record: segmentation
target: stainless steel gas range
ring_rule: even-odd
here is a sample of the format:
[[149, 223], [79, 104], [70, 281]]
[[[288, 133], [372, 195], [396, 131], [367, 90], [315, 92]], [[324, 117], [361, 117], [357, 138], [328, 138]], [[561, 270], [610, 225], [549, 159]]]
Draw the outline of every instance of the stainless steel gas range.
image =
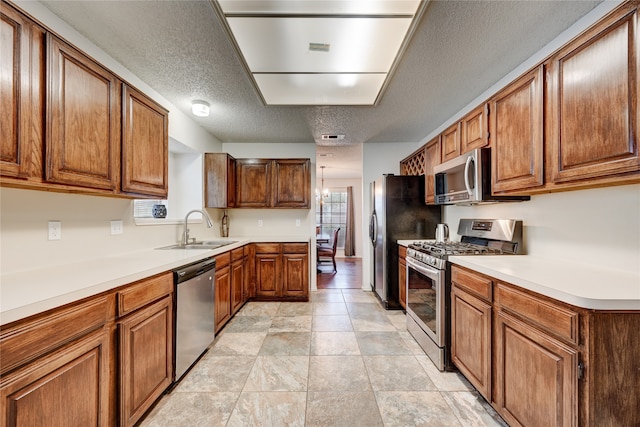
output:
[[450, 320], [451, 264], [447, 258], [452, 255], [499, 255], [524, 254], [522, 240], [522, 220], [472, 219], [461, 219], [458, 228], [459, 241], [447, 241], [437, 242], [433, 240], [417, 241], [408, 246], [406, 257], [406, 296], [407, 328], [439, 370], [454, 370], [450, 355], [451, 335]]

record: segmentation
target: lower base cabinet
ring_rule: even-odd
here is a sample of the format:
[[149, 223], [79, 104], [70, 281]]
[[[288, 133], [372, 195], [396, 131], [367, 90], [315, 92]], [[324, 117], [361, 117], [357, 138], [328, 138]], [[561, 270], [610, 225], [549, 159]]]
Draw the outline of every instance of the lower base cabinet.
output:
[[496, 322], [496, 358], [495, 362], [496, 376], [495, 402], [502, 416], [510, 426], [578, 426], [578, 351], [546, 335], [511, 316], [503, 312], [498, 312]]
[[640, 426], [640, 388], [637, 383], [640, 370], [640, 310], [615, 311], [593, 310], [573, 306], [455, 265], [452, 268], [452, 360], [457, 367], [506, 421], [509, 425], [526, 427], [547, 426], [567, 427], [572, 426]]
[[307, 301], [309, 296], [309, 259], [307, 243], [255, 243], [255, 259], [256, 299], [261, 300], [276, 300]]
[[406, 247], [401, 245], [397, 247], [399, 252], [398, 275], [399, 297], [399, 302], [403, 309], [406, 309], [406, 295], [407, 291], [406, 286]]
[[163, 299], [126, 317], [118, 323], [120, 343], [120, 426], [133, 426], [153, 404], [156, 400], [169, 386], [173, 379], [173, 306], [171, 297], [167, 296]]
[[102, 328], [60, 349], [2, 377], [0, 381], [0, 399], [2, 421], [0, 425], [8, 427], [85, 426], [109, 426], [109, 411], [110, 393], [109, 386], [110, 368], [109, 363], [110, 351], [109, 333], [106, 328]]

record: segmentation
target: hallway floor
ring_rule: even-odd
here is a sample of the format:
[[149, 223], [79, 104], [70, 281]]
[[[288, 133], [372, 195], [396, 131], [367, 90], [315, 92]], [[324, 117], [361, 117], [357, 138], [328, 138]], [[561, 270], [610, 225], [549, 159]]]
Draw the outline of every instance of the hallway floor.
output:
[[421, 426], [502, 426], [506, 425], [460, 374], [439, 372], [406, 330], [404, 312], [383, 310], [372, 294], [358, 289], [328, 289], [310, 293], [312, 301], [307, 303], [253, 302], [246, 304], [217, 337], [211, 348], [170, 394], [164, 396], [141, 425], [169, 427], [210, 426]]

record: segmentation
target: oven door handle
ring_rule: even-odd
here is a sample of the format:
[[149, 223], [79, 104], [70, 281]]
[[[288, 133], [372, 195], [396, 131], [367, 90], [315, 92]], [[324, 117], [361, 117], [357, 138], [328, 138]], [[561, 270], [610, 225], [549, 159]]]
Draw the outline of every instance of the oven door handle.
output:
[[408, 268], [412, 268], [420, 273], [425, 275], [433, 279], [437, 279], [439, 275], [440, 270], [424, 264], [420, 263], [409, 257], [408, 256], [405, 260]]

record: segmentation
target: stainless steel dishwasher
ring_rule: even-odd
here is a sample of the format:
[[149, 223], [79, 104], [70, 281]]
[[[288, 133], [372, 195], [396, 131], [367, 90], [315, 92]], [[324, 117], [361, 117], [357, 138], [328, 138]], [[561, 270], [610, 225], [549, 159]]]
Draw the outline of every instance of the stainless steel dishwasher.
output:
[[175, 287], [174, 296], [175, 300], [175, 382], [179, 381], [188, 370], [199, 358], [213, 341], [215, 337], [214, 330], [215, 326], [214, 309], [215, 265], [215, 258], [211, 257], [173, 270]]

